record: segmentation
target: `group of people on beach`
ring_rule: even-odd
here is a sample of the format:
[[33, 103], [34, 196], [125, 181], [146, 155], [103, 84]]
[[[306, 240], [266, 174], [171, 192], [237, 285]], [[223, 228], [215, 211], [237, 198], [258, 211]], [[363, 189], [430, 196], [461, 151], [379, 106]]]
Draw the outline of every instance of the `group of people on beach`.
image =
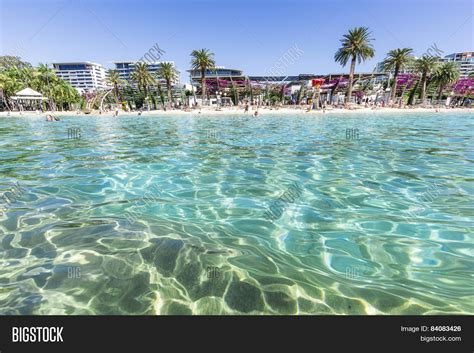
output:
[[[245, 106], [244, 111], [244, 113], [248, 113], [249, 111], [249, 105], [248, 102]], [[259, 113], [258, 112], [258, 105], [257, 108], [253, 115], [255, 116], [253, 117], [257, 117]]]
[[[309, 102], [312, 104], [298, 104], [284, 105], [282, 102], [274, 104], [257, 104], [251, 101], [245, 101], [233, 106], [202, 106], [196, 103], [190, 106], [175, 107], [170, 110], [190, 112], [195, 111], [199, 114], [210, 110], [221, 111], [229, 110], [237, 112], [242, 110], [244, 114], [250, 113], [255, 117], [260, 115], [261, 110], [303, 110], [308, 113], [317, 111], [325, 113], [329, 110], [361, 110], [365, 109], [376, 110], [387, 108], [409, 109], [410, 110], [419, 108], [430, 109], [437, 113], [444, 109], [450, 109], [459, 108], [461, 107], [451, 103], [448, 101], [444, 104], [408, 105], [404, 105], [399, 102], [385, 102], [385, 100], [373, 100], [370, 98], [363, 98], [351, 103], [346, 103], [339, 101], [330, 103], [323, 100]], [[121, 111], [118, 107], [113, 109], [108, 109], [95, 111], [90, 109], [84, 111], [76, 110], [76, 115], [87, 114], [110, 115], [117, 117]], [[35, 114], [40, 115], [46, 113], [46, 121], [60, 121], [60, 119], [51, 113], [37, 110]], [[129, 110], [123, 112], [125, 113], [136, 113], [137, 116], [142, 116], [143, 110], [140, 108], [136, 110]], [[470, 109], [470, 100], [465, 108]], [[11, 116], [11, 113], [16, 113], [8, 111], [6, 116]], [[22, 111], [17, 113], [22, 116]], [[147, 112], [151, 112], [149, 108]]]

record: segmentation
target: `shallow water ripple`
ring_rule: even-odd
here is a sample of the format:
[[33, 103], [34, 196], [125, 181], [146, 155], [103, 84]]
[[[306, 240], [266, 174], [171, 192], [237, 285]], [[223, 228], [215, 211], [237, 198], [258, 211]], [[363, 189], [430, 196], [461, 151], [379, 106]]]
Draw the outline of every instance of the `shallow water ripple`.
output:
[[[0, 193], [5, 193], [17, 181], [25, 191], [0, 217], [0, 314], [439, 314], [474, 313], [474, 262], [473, 117], [457, 113], [445, 114], [412, 113], [401, 116], [386, 114], [373, 115], [265, 116], [254, 118], [246, 116], [106, 117], [63, 117], [60, 122], [45, 122], [41, 117], [0, 118]], [[269, 206], [285, 193], [296, 182], [303, 191], [283, 208], [281, 216], [271, 220], [264, 216]], [[67, 128], [81, 128], [81, 139], [68, 139]], [[358, 129], [360, 139], [346, 140], [346, 129]]]

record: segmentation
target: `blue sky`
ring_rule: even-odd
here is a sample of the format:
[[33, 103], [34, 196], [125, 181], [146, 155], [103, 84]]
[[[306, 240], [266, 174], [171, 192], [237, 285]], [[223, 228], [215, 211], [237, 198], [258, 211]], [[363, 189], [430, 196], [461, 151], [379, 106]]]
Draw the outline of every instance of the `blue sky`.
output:
[[283, 74], [344, 72], [348, 70], [335, 63], [333, 57], [342, 35], [354, 26], [368, 26], [373, 33], [376, 56], [371, 60], [357, 67], [356, 71], [372, 71], [375, 63], [383, 59], [388, 50], [399, 47], [412, 47], [416, 55], [421, 56], [433, 43], [446, 54], [458, 51], [473, 51], [473, 0], [401, 0], [373, 1], [267, 0], [196, 0], [162, 1], [140, 0], [136, 1], [82, 0], [1, 0], [0, 13], [0, 55], [19, 55], [31, 63], [63, 61], [94, 61], [110, 67], [115, 60], [138, 60], [156, 43], [166, 52], [161, 59], [174, 61], [182, 73], [182, 80], [187, 81], [185, 70], [189, 68], [189, 53], [194, 49], [207, 48], [214, 52], [217, 65], [242, 69], [248, 75], [265, 74], [287, 50], [296, 45], [304, 52], [295, 62], [285, 68]]

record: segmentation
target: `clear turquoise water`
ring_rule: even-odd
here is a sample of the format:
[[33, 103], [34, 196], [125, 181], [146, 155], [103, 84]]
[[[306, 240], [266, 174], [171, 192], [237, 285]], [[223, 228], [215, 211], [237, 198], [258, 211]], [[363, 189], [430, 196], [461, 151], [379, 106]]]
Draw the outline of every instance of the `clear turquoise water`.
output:
[[[414, 113], [398, 116], [385, 113], [377, 115], [264, 116], [257, 118], [245, 116], [206, 117], [202, 116], [150, 117], [65, 117], [59, 122], [47, 122], [41, 117], [0, 118], [0, 191], [6, 191], [13, 182], [19, 182], [25, 190], [0, 218], [0, 313], [5, 314], [306, 314], [415, 314], [474, 313], [474, 234], [473, 145], [474, 117], [466, 114], [442, 114]], [[297, 181], [302, 193], [291, 203], [285, 204], [281, 217], [272, 221], [264, 217], [264, 212]], [[81, 139], [68, 139], [67, 128], [81, 128]], [[346, 129], [358, 129], [359, 140], [346, 140]], [[125, 216], [127, 211], [135, 211], [136, 221]]]

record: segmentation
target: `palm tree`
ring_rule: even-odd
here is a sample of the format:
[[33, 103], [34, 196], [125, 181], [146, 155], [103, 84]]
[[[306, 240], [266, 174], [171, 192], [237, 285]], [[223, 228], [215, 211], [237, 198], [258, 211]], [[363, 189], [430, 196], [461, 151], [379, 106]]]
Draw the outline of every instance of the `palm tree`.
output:
[[109, 69], [108, 72], [107, 78], [107, 82], [113, 86], [114, 95], [116, 99], [117, 102], [122, 101], [120, 93], [120, 87], [123, 83], [124, 82], [120, 77], [119, 73], [117, 70]]
[[192, 69], [201, 71], [202, 89], [202, 100], [206, 95], [205, 71], [215, 67], [214, 54], [207, 49], [201, 49], [199, 50], [193, 50], [191, 53], [192, 60], [191, 61]]
[[405, 48], [401, 49], [396, 49], [389, 51], [386, 58], [383, 62], [383, 69], [386, 71], [394, 71], [394, 76], [391, 91], [391, 95], [390, 100], [393, 101], [396, 95], [397, 81], [398, 75], [400, 71], [404, 68], [410, 63], [411, 63], [413, 58], [412, 55], [413, 50], [410, 48]]
[[163, 91], [161, 88], [161, 82], [159, 77], [157, 74], [157, 77], [155, 81], [157, 88], [157, 92], [160, 98], [161, 103], [164, 110], [166, 111], [165, 101]]
[[178, 77], [178, 73], [174, 66], [174, 64], [170, 62], [164, 62], [160, 64], [160, 67], [156, 74], [161, 78], [165, 79], [166, 83], [168, 96], [168, 100], [170, 103], [173, 102], [172, 93], [172, 82], [176, 81], [177, 77]]
[[434, 72], [438, 64], [438, 57], [430, 56], [425, 55], [420, 58], [416, 60], [415, 65], [416, 70], [421, 73], [421, 81], [420, 79], [421, 86], [420, 99], [424, 104], [426, 97], [426, 91], [428, 79], [430, 75]]
[[142, 62], [138, 62], [135, 67], [135, 69], [130, 75], [132, 80], [136, 82], [138, 87], [139, 91], [143, 93], [146, 99], [148, 96], [149, 86], [155, 83], [155, 80], [152, 74], [149, 72], [147, 64]]
[[69, 109], [70, 104], [77, 100], [78, 96], [78, 92], [68, 83], [63, 80], [59, 80], [53, 87], [52, 92], [53, 90], [53, 99], [59, 103], [61, 110], [64, 110], [66, 103]]
[[22, 68], [17, 69], [19, 73], [20, 79], [26, 87], [30, 87], [35, 79], [35, 73], [33, 68], [26, 67], [22, 67]]
[[40, 85], [39, 89], [41, 93], [45, 94], [48, 98], [51, 109], [55, 110], [55, 103], [52, 98], [52, 91], [51, 84], [57, 81], [58, 78], [55, 74], [54, 70], [50, 68], [48, 64], [42, 64], [40, 63], [37, 69], [39, 76]]
[[371, 58], [375, 55], [375, 51], [370, 43], [373, 39], [367, 27], [359, 27], [349, 30], [349, 33], [344, 35], [342, 40], [340, 40], [342, 45], [337, 51], [334, 56], [335, 61], [344, 66], [350, 61], [350, 71], [347, 92], [346, 103], [350, 100], [352, 93], [353, 80], [356, 62], [356, 61], [360, 64], [361, 62]]
[[446, 62], [437, 67], [434, 73], [433, 77], [433, 81], [438, 87], [438, 100], [440, 100], [442, 96], [443, 91], [445, 87], [455, 82], [459, 78], [460, 74], [458, 66], [455, 62]]
[[80, 101], [80, 97], [77, 90], [63, 80], [57, 77], [52, 69], [46, 64], [40, 64], [38, 68], [26, 67], [19, 68], [14, 66], [0, 72], [0, 92], [1, 98], [8, 109], [11, 109], [12, 105], [9, 101], [10, 97], [23, 88], [30, 87], [48, 96], [49, 104], [52, 109], [56, 109], [56, 102], [60, 105], [62, 110], [67, 103], [68, 109], [71, 103], [75, 103]]
[[2, 98], [8, 110], [12, 109], [12, 104], [9, 104], [9, 100], [11, 96], [12, 96], [18, 91], [26, 87], [22, 82], [19, 75], [19, 70], [14, 66], [0, 72], [0, 89], [2, 96]]
[[8, 103], [8, 91], [11, 85], [12, 85], [11, 78], [5, 73], [0, 71], [0, 96], [3, 103], [9, 111], [10, 107]]

